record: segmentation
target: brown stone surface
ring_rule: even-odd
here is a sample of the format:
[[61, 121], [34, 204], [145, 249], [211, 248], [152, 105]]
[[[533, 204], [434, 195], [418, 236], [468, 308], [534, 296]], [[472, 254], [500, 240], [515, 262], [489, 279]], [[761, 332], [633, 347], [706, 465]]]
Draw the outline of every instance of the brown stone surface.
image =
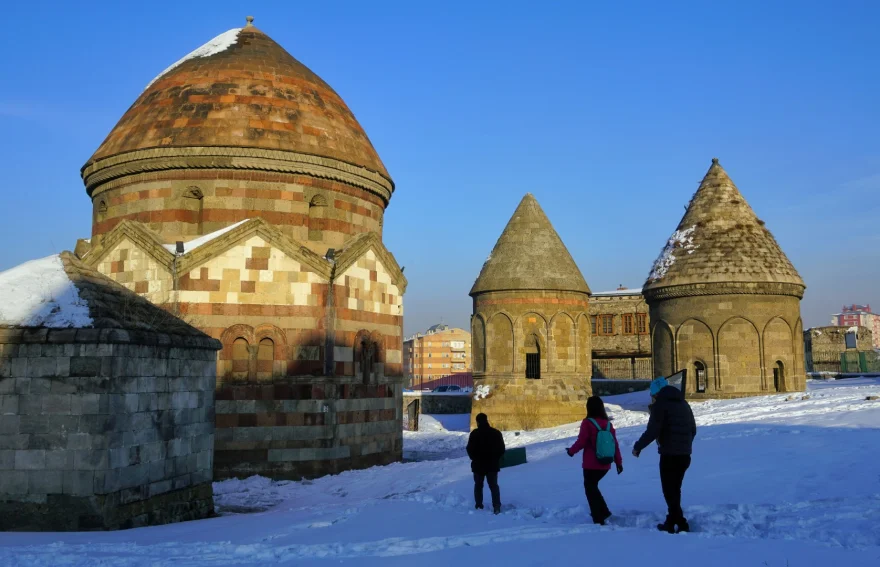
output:
[[[475, 386], [489, 386], [493, 392], [491, 398], [474, 402], [472, 417], [481, 411], [488, 413], [491, 422], [504, 429], [525, 429], [558, 425], [582, 418], [585, 401], [590, 392], [591, 355], [589, 309], [589, 288], [558, 235], [532, 195], [528, 194], [523, 199], [495, 246], [470, 293], [473, 298], [472, 335]], [[527, 377], [527, 360], [531, 360], [538, 376]]]
[[690, 202], [676, 230], [680, 238], [672, 238], [658, 261], [671, 255], [673, 259], [664, 271], [657, 263], [643, 289], [646, 294], [658, 288], [694, 284], [743, 282], [789, 284], [803, 289], [803, 281], [770, 232], [756, 215], [725, 171], [715, 159]]
[[470, 292], [471, 296], [489, 291], [510, 290], [544, 290], [571, 291], [590, 294], [589, 287], [567, 249], [533, 195], [527, 194], [521, 201], [491, 252]]
[[[613, 292], [595, 293], [590, 297], [589, 313], [591, 318], [592, 346], [592, 377], [618, 379], [648, 378], [652, 377], [651, 368], [651, 346], [649, 309], [639, 290], [618, 290]], [[606, 321], [610, 321], [610, 332], [607, 329]]]
[[717, 160], [712, 164], [666, 248], [654, 267], [643, 289], [650, 311], [654, 376], [667, 376], [681, 369], [688, 369], [688, 396], [694, 398], [727, 398], [805, 389], [804, 351], [800, 303], [805, 287], [800, 277], [763, 223], [757, 217]]
[[223, 51], [207, 57], [194, 57], [157, 78], [136, 100], [88, 162], [144, 148], [198, 146], [227, 146], [284, 150], [333, 158], [369, 169], [388, 178], [388, 174], [366, 135], [344, 102], [329, 85], [257, 28], [251, 26], [241, 29], [235, 44]]

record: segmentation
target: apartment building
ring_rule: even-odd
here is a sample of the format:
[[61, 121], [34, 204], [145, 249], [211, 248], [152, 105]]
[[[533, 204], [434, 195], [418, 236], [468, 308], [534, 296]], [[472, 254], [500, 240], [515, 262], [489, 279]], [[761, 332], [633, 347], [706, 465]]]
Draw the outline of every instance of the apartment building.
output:
[[471, 335], [468, 331], [442, 324], [431, 326], [425, 333], [419, 333], [404, 340], [403, 347], [404, 355], [403, 364], [405, 377], [411, 380], [420, 380], [427, 381], [454, 374], [471, 372], [472, 368], [471, 355]]

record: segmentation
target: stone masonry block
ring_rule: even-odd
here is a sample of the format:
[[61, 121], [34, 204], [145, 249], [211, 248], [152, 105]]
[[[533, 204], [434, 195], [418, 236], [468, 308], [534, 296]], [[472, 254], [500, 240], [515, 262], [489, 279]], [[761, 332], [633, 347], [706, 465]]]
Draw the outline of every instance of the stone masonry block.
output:
[[48, 394], [43, 396], [42, 405], [42, 409], [43, 413], [52, 414], [70, 414], [71, 410], [71, 394]]
[[45, 469], [46, 457], [46, 450], [17, 450], [15, 453], [15, 470], [40, 470]]
[[65, 471], [62, 478], [62, 493], [74, 496], [88, 496], [95, 493], [95, 471]]
[[15, 495], [22, 495], [28, 492], [28, 471], [5, 471], [0, 476], [0, 494]]
[[38, 415], [42, 413], [42, 403], [43, 401], [42, 396], [38, 395], [24, 394], [19, 395], [19, 415]]
[[62, 493], [62, 481], [63, 475], [62, 471], [43, 470], [39, 471], [32, 471], [28, 476], [28, 492], [31, 494], [58, 494]]
[[[15, 458], [14, 460], [15, 450], [7, 450], [3, 449], [5, 450], [0, 450], [0, 471], [5, 471], [14, 469]], [[0, 476], [4, 473], [0, 472]]]
[[28, 359], [27, 370], [27, 376], [31, 378], [54, 377], [56, 374], [56, 359], [49, 357], [44, 358], [38, 357], [33, 357]]
[[81, 377], [96, 377], [101, 375], [102, 361], [101, 357], [91, 357], [81, 356], [72, 358], [70, 362], [70, 376]]
[[74, 470], [99, 470], [108, 468], [109, 456], [109, 451], [105, 449], [87, 449], [83, 450], [74, 450]]
[[74, 452], [71, 450], [64, 449], [62, 450], [58, 450], [48, 451], [46, 454], [46, 469], [48, 470], [65, 471], [65, 473], [73, 472], [74, 464]]
[[44, 377], [32, 377], [30, 381], [30, 387], [29, 392], [30, 394], [39, 395], [49, 394], [51, 390], [51, 379]]
[[50, 393], [55, 394], [76, 394], [78, 391], [76, 384], [68, 378], [59, 378], [51, 381], [50, 388]]
[[[0, 415], [13, 415], [18, 414], [19, 406], [19, 396], [15, 395], [0, 395]], [[7, 380], [6, 382], [12, 382]]]

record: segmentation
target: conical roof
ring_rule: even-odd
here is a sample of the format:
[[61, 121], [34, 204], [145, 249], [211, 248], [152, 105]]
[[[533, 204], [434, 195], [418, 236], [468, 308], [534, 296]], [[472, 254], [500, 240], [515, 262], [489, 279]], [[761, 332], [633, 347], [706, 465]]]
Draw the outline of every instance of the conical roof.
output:
[[211, 341], [205, 334], [81, 262], [70, 252], [65, 252], [25, 263], [0, 273], [0, 327], [15, 327], [123, 329], [189, 336]]
[[754, 212], [718, 161], [713, 159], [712, 164], [688, 206], [686, 212], [655, 263], [643, 289], [647, 292], [664, 287], [692, 284], [721, 283], [773, 283], [792, 284], [803, 287], [803, 281], [770, 232]]
[[589, 294], [590, 290], [580, 271], [551, 223], [533, 195], [526, 193], [495, 245], [470, 292], [471, 295], [492, 291], [517, 290], [543, 290], [583, 292]]
[[390, 180], [389, 175], [367, 136], [341, 97], [324, 81], [251, 23], [249, 18], [248, 26], [227, 31], [189, 54], [156, 77], [131, 106], [83, 168], [99, 160], [127, 152], [151, 148], [182, 147], [233, 147], [288, 151], [330, 158], [368, 169]]

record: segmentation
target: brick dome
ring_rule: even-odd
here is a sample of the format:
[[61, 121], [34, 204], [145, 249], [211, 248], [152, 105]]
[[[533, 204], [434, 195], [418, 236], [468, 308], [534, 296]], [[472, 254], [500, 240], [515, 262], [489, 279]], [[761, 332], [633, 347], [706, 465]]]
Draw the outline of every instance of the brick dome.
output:
[[367, 136], [343, 100], [329, 85], [259, 29], [249, 23], [246, 27], [224, 33], [175, 64], [151, 82], [124, 115], [83, 168], [83, 174], [89, 186], [88, 176], [98, 170], [93, 165], [113, 156], [144, 149], [198, 147], [254, 148], [292, 152], [336, 160], [374, 172], [390, 182], [390, 177]]

